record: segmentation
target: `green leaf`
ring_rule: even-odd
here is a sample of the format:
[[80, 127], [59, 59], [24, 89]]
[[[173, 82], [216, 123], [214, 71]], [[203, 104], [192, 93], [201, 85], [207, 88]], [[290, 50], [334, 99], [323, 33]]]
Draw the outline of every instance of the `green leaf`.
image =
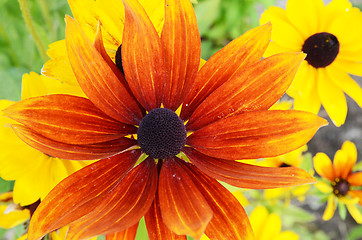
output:
[[341, 203], [338, 203], [339, 214], [342, 220], [345, 220], [346, 219], [347, 211], [345, 204]]
[[200, 35], [204, 35], [209, 29], [211, 26], [216, 20], [218, 16], [219, 12], [220, 4], [220, 0], [207, 0], [205, 1], [201, 1], [197, 4], [194, 5], [194, 7], [198, 23]]
[[360, 225], [356, 227], [351, 230], [350, 231], [348, 235], [346, 240], [357, 240], [362, 239], [362, 225]]

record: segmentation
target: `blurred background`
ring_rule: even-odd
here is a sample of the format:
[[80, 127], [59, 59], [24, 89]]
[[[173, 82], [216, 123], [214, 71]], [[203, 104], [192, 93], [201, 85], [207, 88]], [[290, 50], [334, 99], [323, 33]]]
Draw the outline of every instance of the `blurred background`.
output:
[[[20, 100], [22, 74], [32, 71], [39, 73], [46, 58], [39, 53], [39, 49], [35, 43], [25, 24], [20, 10], [18, 1], [12, 0], [0, 0], [0, 99], [7, 99], [16, 101]], [[207, 60], [213, 54], [232, 40], [241, 35], [246, 31], [258, 25], [260, 14], [268, 7], [274, 5], [285, 7], [286, 0], [200, 0], [194, 4], [202, 40], [202, 57]], [[326, 239], [339, 240], [343, 239], [352, 240], [362, 239], [362, 227], [357, 225], [349, 215], [345, 221], [341, 220], [337, 212], [332, 220], [325, 222], [321, 218], [325, 205], [312, 196], [307, 198], [304, 202], [292, 201], [292, 205], [286, 210], [280, 211], [283, 222], [283, 229], [293, 230], [299, 234], [301, 239], [308, 240], [312, 239], [321, 240]], [[325, 152], [332, 160], [335, 153], [341, 146], [344, 141], [349, 140], [354, 142], [357, 146], [359, 159], [362, 159], [362, 111], [356, 103], [347, 97], [349, 110], [346, 122], [342, 127], [338, 128], [332, 124], [320, 130], [308, 145], [309, 158], [319, 152]], [[28, 0], [29, 9], [37, 32], [40, 38], [42, 46], [46, 49], [49, 44], [57, 40], [63, 39], [65, 26], [64, 19], [65, 14], [72, 14], [66, 0]], [[15, 239], [23, 233], [23, 225], [10, 232], [0, 228], [0, 239]], [[0, 192], [11, 191], [13, 183], [0, 180]], [[351, 0], [354, 6], [362, 8], [362, 0]], [[328, 120], [328, 115], [321, 109], [320, 115]], [[362, 87], [362, 78], [355, 78], [358, 82]], [[251, 211], [252, 205], [247, 211]], [[141, 237], [137, 239], [145, 239]]]

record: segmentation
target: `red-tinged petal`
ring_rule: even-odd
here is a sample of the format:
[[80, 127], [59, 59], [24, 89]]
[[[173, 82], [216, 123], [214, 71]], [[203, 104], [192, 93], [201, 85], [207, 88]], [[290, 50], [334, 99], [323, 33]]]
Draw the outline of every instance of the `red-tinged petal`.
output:
[[280, 168], [256, 166], [239, 162], [213, 158], [200, 153], [191, 148], [184, 148], [183, 152], [185, 153], [192, 163], [202, 171], [211, 177], [237, 187], [252, 189], [262, 189], [275, 188], [298, 185], [315, 182], [316, 180], [305, 171], [303, 169], [292, 167]]
[[213, 211], [213, 217], [206, 229], [205, 233], [210, 239], [219, 240], [227, 240], [231, 239], [240, 240], [253, 240], [254, 238], [253, 232], [247, 215], [246, 215], [245, 211], [237, 199], [226, 189], [214, 179], [209, 177], [189, 163], [183, 162], [183, 167], [188, 174], [191, 175], [194, 182], [198, 189], [202, 194]]
[[164, 56], [161, 41], [153, 25], [142, 6], [137, 1], [123, 0], [125, 8], [125, 19], [122, 48], [122, 61], [127, 82], [135, 96], [144, 108], [149, 111], [155, 108], [160, 107], [162, 100], [164, 86], [166, 79]]
[[4, 110], [4, 114], [17, 121], [23, 124], [27, 127], [48, 138], [60, 142], [68, 144], [90, 144], [108, 141], [119, 138], [126, 135], [132, 134], [137, 132], [137, 128], [133, 126], [118, 122], [101, 111], [88, 99], [69, 95], [55, 94], [33, 98], [26, 99], [15, 104]]
[[113, 72], [117, 77], [124, 87], [126, 88], [130, 95], [134, 95], [133, 94], [130, 89], [127, 82], [126, 82], [123, 74], [109, 56], [106, 51], [103, 42], [102, 36], [101, 25], [99, 21], [98, 24], [97, 33], [95, 39], [94, 44], [93, 44], [97, 51], [100, 53], [104, 60], [106, 62]]
[[185, 240], [188, 238], [184, 235], [178, 235], [172, 232], [164, 223], [162, 218], [159, 200], [158, 192], [157, 190], [153, 203], [145, 216], [145, 221], [147, 229], [149, 240], [158, 240], [162, 239], [173, 240]]
[[201, 50], [201, 42], [196, 18], [192, 4], [189, 1], [179, 0], [174, 1], [166, 0], [166, 11], [165, 22], [161, 37], [165, 52], [165, 60], [167, 79], [165, 89], [165, 93], [163, 101], [164, 106], [172, 110], [176, 110], [180, 105], [189, 91], [196, 76], [200, 62]]
[[56, 157], [64, 159], [75, 160], [92, 160], [99, 159], [112, 156], [125, 150], [133, 146], [137, 145], [137, 141], [133, 139], [123, 137], [121, 138], [105, 142], [85, 145], [67, 144], [55, 141], [51, 139], [45, 137], [39, 134], [32, 130], [21, 125], [14, 124], [12, 126], [17, 135], [26, 143], [32, 147], [50, 156]]
[[326, 120], [311, 113], [293, 110], [266, 110], [268, 111], [247, 112], [239, 115], [235, 115], [225, 119], [221, 119], [196, 131], [188, 137], [186, 143], [200, 152], [213, 157], [231, 160], [252, 159], [277, 156], [294, 150], [306, 144], [320, 127], [327, 124]]
[[105, 196], [121, 178], [125, 174], [133, 167], [142, 152], [134, 150], [119, 154], [110, 158], [103, 159], [88, 166], [76, 172], [63, 180], [48, 194], [38, 207], [31, 219], [29, 227], [28, 240], [34, 240], [39, 239], [47, 233], [64, 226], [70, 223], [94, 210], [95, 206], [99, 204]]
[[357, 186], [362, 186], [362, 172], [358, 172], [354, 173], [351, 173], [347, 178], [347, 180], [350, 185]]
[[87, 238], [102, 234], [107, 234], [122, 231], [128, 229], [138, 222], [146, 214], [152, 203], [156, 192], [158, 177], [157, 171], [154, 159], [148, 158], [133, 169], [118, 182], [116, 186], [108, 193], [101, 203], [96, 206], [93, 211], [74, 222], [70, 226], [67, 237], [70, 239]]
[[73, 70], [79, 84], [84, 92], [93, 103], [106, 114], [122, 122], [134, 125], [139, 123], [143, 116], [142, 111], [139, 107], [137, 101], [128, 92], [114, 73], [102, 56], [87, 38], [77, 22], [70, 17], [66, 15], [66, 40], [68, 56]]
[[160, 207], [163, 221], [168, 228], [173, 232], [179, 235], [188, 235], [192, 236], [196, 239], [199, 239], [204, 232], [213, 215], [213, 212], [206, 201], [193, 182], [193, 180], [187, 172], [182, 167], [182, 161], [176, 157], [166, 159], [162, 166], [159, 178], [159, 188], [158, 188]]
[[234, 74], [232, 78], [217, 89], [212, 93], [197, 107], [187, 123], [187, 130], [195, 130], [207, 125], [217, 120], [221, 117], [227, 117], [242, 112], [249, 111], [268, 110], [276, 101], [280, 99], [290, 85], [299, 66], [305, 57], [305, 54], [295, 53], [283, 53], [274, 55], [259, 62], [250, 67], [245, 71]]
[[106, 240], [134, 240], [136, 236], [137, 231], [139, 223], [136, 223], [135, 225], [127, 229], [120, 232], [110, 234], [106, 235]]
[[190, 91], [184, 102], [181, 113], [181, 118], [185, 120], [188, 119], [201, 102], [205, 100], [207, 96], [232, 77], [236, 73], [244, 71], [249, 66], [260, 60], [269, 43], [271, 34], [271, 24], [269, 23], [250, 30], [238, 38], [234, 40], [211, 57], [200, 70]]

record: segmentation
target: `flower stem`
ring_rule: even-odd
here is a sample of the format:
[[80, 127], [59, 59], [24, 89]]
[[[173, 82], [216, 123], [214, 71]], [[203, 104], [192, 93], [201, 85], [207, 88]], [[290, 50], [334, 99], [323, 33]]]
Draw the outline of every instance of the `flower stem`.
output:
[[45, 20], [48, 30], [51, 35], [52, 42], [53, 41], [55, 40], [55, 36], [52, 23], [52, 20], [50, 16], [50, 13], [47, 1], [45, 0], [38, 0], [38, 2], [40, 6], [44, 20]]
[[46, 51], [44, 46], [40, 39], [40, 38], [36, 31], [34, 27], [30, 13], [26, 0], [18, 0], [23, 17], [27, 27], [35, 42], [37, 46], [39, 52], [44, 61], [46, 61], [48, 58], [46, 54]]

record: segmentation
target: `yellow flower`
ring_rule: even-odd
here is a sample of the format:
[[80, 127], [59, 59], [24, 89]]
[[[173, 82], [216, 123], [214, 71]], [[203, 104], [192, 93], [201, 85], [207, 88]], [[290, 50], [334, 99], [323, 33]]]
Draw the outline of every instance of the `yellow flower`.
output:
[[362, 15], [359, 9], [353, 7], [349, 0], [334, 0], [325, 6], [322, 0], [288, 0], [286, 10], [276, 7], [271, 7], [262, 14], [260, 24], [271, 22], [273, 26], [272, 39], [265, 56], [269, 56], [281, 52], [307, 52], [307, 57], [301, 65], [291, 86], [287, 92], [294, 100], [294, 109], [305, 110], [317, 113], [322, 105], [336, 126], [344, 124], [348, 109], [344, 92], [354, 99], [362, 107], [362, 91], [358, 84], [347, 73], [362, 76], [362, 29], [356, 25], [362, 21]]
[[362, 190], [360, 190], [362, 183], [362, 172], [351, 172], [357, 160], [357, 150], [354, 144], [347, 140], [342, 146], [342, 148], [335, 153], [333, 164], [327, 155], [323, 153], [317, 153], [313, 159], [315, 170], [326, 181], [320, 181], [315, 185], [322, 193], [327, 194], [328, 198], [327, 206], [324, 213], [323, 218], [326, 222], [332, 218], [337, 207], [338, 202], [340, 207], [346, 206], [352, 217], [360, 224], [362, 223], [362, 215], [357, 205], [362, 205]]
[[295, 233], [291, 231], [281, 231], [282, 227], [282, 222], [280, 216], [275, 213], [269, 213], [267, 209], [263, 206], [259, 206], [254, 209], [249, 218], [255, 235], [255, 240], [298, 240], [299, 236]]
[[[32, 148], [19, 139], [9, 125], [15, 122], [0, 115], [0, 143], [2, 147], [0, 154], [0, 176], [6, 180], [15, 180], [14, 191], [13, 196], [14, 202], [23, 206], [29, 205], [40, 199], [43, 199], [52, 188], [64, 178], [74, 172], [91, 163], [90, 162], [74, 161], [65, 161], [61, 159], [51, 157], [39, 151]], [[73, 95], [84, 96], [79, 87], [75, 88], [70, 85], [33, 73], [23, 75], [22, 92], [23, 99], [44, 95], [51, 93], [67, 93]], [[0, 100], [0, 111], [11, 105], [14, 102], [6, 100]]]
[[13, 196], [12, 192], [8, 192], [0, 195], [0, 228], [10, 229], [24, 222], [29, 219], [30, 215], [30, 213], [28, 209], [23, 209], [21, 208], [17, 205], [12, 202], [12, 198]]

